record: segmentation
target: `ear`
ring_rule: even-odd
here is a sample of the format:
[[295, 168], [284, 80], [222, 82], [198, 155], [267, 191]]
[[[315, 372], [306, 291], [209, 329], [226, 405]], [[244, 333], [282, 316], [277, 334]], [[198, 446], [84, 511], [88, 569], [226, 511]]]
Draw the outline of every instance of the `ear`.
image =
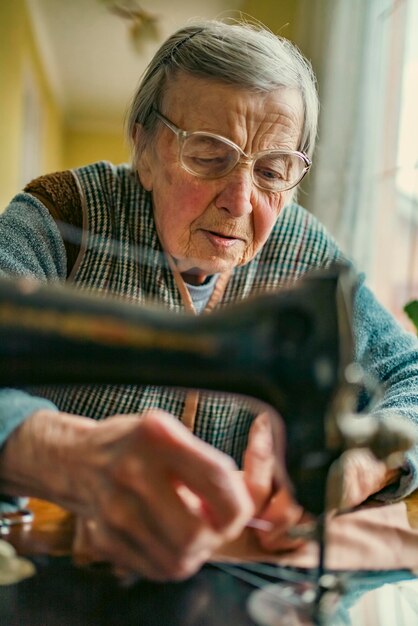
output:
[[152, 160], [151, 148], [148, 136], [146, 132], [141, 124], [135, 124], [132, 139], [133, 139], [135, 158], [135, 165], [141, 183], [147, 191], [151, 191], [153, 187]]

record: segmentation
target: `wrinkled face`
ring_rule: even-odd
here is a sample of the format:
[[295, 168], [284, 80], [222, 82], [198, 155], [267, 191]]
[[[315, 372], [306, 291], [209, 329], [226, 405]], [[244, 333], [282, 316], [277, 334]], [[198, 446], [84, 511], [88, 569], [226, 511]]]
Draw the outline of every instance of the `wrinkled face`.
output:
[[[140, 159], [138, 173], [142, 183], [152, 194], [156, 227], [162, 246], [175, 260], [181, 273], [188, 282], [199, 284], [209, 275], [227, 270], [250, 261], [265, 243], [283, 206], [290, 200], [294, 190], [277, 193], [262, 190], [253, 185], [249, 164], [239, 163], [232, 172], [222, 178], [209, 180], [196, 177], [183, 169], [178, 160], [178, 144], [176, 135], [159, 121], [156, 136], [148, 144]], [[181, 74], [168, 86], [161, 110], [177, 127], [189, 131], [206, 131], [220, 135], [233, 141], [248, 154], [270, 149], [297, 150], [303, 122], [303, 108], [301, 96], [297, 90], [281, 88], [267, 94], [254, 93], [223, 83]]]

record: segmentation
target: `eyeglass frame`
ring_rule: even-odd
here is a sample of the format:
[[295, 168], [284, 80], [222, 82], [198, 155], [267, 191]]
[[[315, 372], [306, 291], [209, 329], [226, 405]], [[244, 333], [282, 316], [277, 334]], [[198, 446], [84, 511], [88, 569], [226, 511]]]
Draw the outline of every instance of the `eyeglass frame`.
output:
[[[154, 106], [153, 111], [157, 118], [176, 135], [178, 143], [178, 155], [180, 166], [189, 173], [199, 178], [210, 180], [211, 179], [217, 179], [227, 175], [240, 163], [251, 165], [251, 177], [254, 184], [258, 188], [271, 193], [282, 193], [296, 187], [303, 179], [310, 169], [312, 162], [304, 152], [272, 149], [257, 152], [251, 155], [247, 155], [240, 147], [231, 140], [215, 133], [207, 131], [186, 131], [178, 127], [157, 109]], [[187, 167], [182, 158], [182, 153], [184, 142], [193, 135], [204, 135], [219, 140], [234, 149], [240, 154], [240, 158], [228, 169], [223, 174], [212, 176], [208, 176], [197, 173]], [[257, 160], [265, 155], [274, 153], [298, 156], [305, 164], [300, 176], [297, 181], [286, 187], [279, 190], [275, 190], [264, 187], [257, 182], [254, 177], [254, 165]]]

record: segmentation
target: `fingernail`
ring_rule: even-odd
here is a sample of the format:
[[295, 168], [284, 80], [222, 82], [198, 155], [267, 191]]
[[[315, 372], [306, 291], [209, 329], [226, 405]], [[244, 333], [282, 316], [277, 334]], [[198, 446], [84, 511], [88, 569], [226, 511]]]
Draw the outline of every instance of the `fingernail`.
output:
[[272, 530], [274, 528], [274, 524], [271, 522], [267, 520], [263, 520], [258, 518], [252, 518], [247, 522], [246, 527], [253, 528], [257, 530], [260, 530], [268, 532]]

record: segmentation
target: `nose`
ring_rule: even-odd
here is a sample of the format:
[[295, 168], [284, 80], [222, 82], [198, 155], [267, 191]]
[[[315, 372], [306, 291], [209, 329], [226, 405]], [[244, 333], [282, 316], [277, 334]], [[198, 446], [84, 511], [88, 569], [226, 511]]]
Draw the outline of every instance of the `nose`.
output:
[[216, 199], [215, 204], [219, 209], [223, 209], [229, 212], [232, 217], [240, 217], [251, 213], [253, 209], [251, 201], [253, 182], [252, 184], [251, 174], [248, 167], [243, 167], [237, 166], [231, 173], [221, 180], [223, 186]]

